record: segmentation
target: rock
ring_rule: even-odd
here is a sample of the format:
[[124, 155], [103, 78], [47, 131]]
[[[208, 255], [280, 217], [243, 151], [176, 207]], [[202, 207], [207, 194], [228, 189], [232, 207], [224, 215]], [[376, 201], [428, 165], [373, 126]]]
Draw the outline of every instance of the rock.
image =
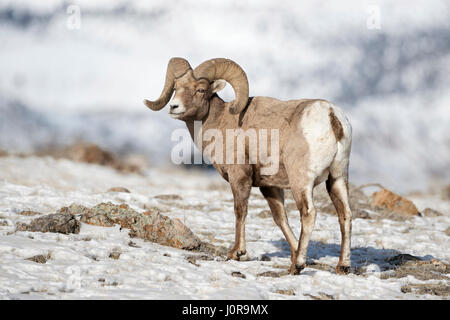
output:
[[109, 189], [108, 188], [107, 192], [116, 192], [125, 193], [129, 193], [131, 192], [127, 189], [123, 187], [114, 187]]
[[0, 157], [5, 157], [9, 155], [8, 152], [7, 152], [2, 149], [0, 149]]
[[46, 255], [37, 255], [26, 259], [27, 260], [42, 264], [45, 264], [50, 257], [48, 256], [50, 255], [44, 256]]
[[428, 217], [433, 217], [442, 216], [443, 214], [438, 211], [435, 210], [430, 208], [427, 208], [425, 209], [421, 212], [423, 216]]
[[417, 208], [412, 201], [398, 195], [384, 188], [379, 191], [372, 194], [372, 198], [370, 206], [374, 209], [382, 209], [395, 212], [400, 214], [413, 215], [418, 216], [419, 212]]
[[443, 188], [442, 193], [442, 198], [446, 200], [450, 200], [450, 184], [448, 185], [447, 186]]
[[37, 156], [50, 156], [56, 158], [65, 158], [74, 161], [107, 166], [111, 167], [119, 171], [127, 173], [140, 173], [147, 165], [146, 160], [142, 157], [136, 156], [134, 157], [130, 156], [125, 159], [121, 159], [112, 153], [92, 143], [80, 142], [64, 148], [57, 148], [42, 150], [36, 153]]
[[263, 218], [270, 218], [272, 215], [270, 210], [264, 210], [257, 214], [258, 217]]
[[1, 220], [0, 222], [0, 226], [8, 226], [9, 225], [8, 221], [4, 220]]
[[164, 194], [166, 195], [162, 194], [164, 195], [157, 195], [153, 198], [164, 200], [183, 200], [183, 198], [181, 196], [173, 194]]
[[284, 290], [280, 289], [282, 290], [278, 290], [275, 292], [279, 294], [286, 295], [295, 296], [295, 292], [294, 289], [290, 289]]
[[64, 211], [68, 208], [63, 208], [60, 212], [53, 214], [46, 215], [35, 219], [29, 224], [21, 223], [17, 223], [16, 227], [16, 231], [48, 232], [60, 233], [67, 234], [73, 233], [78, 234], [80, 231], [80, 222], [74, 218], [76, 216]]
[[417, 279], [422, 281], [431, 280], [448, 280], [447, 274], [450, 273], [450, 267], [447, 263], [440, 261], [436, 259], [428, 260], [421, 260], [420, 258], [409, 255], [398, 255], [401, 256], [407, 256], [406, 258], [402, 257], [402, 258], [393, 257], [394, 261], [390, 262], [393, 266], [389, 272], [383, 272], [381, 275], [381, 279], [397, 278], [401, 278], [409, 276], [412, 276]]
[[335, 300], [336, 298], [332, 295], [321, 292], [319, 292], [318, 295], [306, 294], [303, 295], [311, 297], [314, 300]]
[[447, 236], [450, 236], [450, 227], [448, 227], [445, 232]]
[[137, 245], [137, 244], [130, 240], [128, 243], [129, 246], [135, 248], [141, 248], [141, 247]]
[[117, 251], [112, 251], [109, 255], [109, 257], [115, 260], [118, 260], [121, 254], [121, 252]]
[[33, 211], [27, 210], [23, 211], [16, 213], [20, 215], [29, 216], [40, 215], [41, 213]]
[[142, 238], [156, 243], [181, 249], [192, 250], [200, 248], [202, 243], [198, 237], [178, 219], [171, 219], [157, 212], [151, 211], [147, 211], [143, 213], [139, 213], [130, 208], [126, 204], [116, 205], [109, 203], [102, 203], [89, 209], [78, 205], [72, 205], [67, 209], [73, 214], [82, 212], [81, 221], [89, 224], [108, 227], [118, 224], [125, 228], [130, 229], [129, 235], [132, 237]]
[[234, 277], [236, 277], [246, 279], [246, 276], [240, 272], [239, 271], [235, 271], [230, 274]]
[[66, 149], [66, 154], [69, 159], [76, 161], [96, 164], [103, 165], [114, 165], [115, 160], [112, 154], [96, 145], [91, 143], [78, 143], [71, 146]]
[[262, 255], [260, 260], [263, 261], [271, 261], [271, 258], [270, 257], [266, 255]]
[[393, 265], [401, 265], [407, 262], [408, 261], [421, 261], [422, 259], [418, 257], [408, 254], [400, 254], [386, 259], [386, 261]]
[[259, 274], [256, 275], [259, 277], [267, 277], [278, 278], [282, 275], [284, 275], [284, 273], [277, 272], [271, 271], [267, 271]]
[[427, 294], [446, 297], [450, 295], [450, 286], [446, 283], [442, 283], [438, 284], [408, 284], [401, 287], [401, 292], [404, 293]]

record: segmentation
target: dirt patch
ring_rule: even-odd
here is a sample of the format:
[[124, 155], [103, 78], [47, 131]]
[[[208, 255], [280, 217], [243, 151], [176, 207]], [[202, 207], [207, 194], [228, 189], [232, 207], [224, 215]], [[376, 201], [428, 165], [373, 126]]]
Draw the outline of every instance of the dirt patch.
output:
[[287, 270], [285, 271], [278, 272], [274, 271], [268, 271], [258, 274], [257, 273], [257, 277], [267, 277], [278, 278], [282, 276], [289, 275], [289, 273]]
[[423, 216], [428, 217], [434, 217], [443, 216], [443, 214], [436, 210], [429, 208], [425, 208], [421, 213]]
[[322, 292], [319, 292], [318, 295], [307, 294], [303, 294], [313, 299], [314, 300], [335, 300], [335, 297], [332, 295], [327, 294]]
[[111, 192], [126, 193], [130, 193], [130, 192], [127, 188], [121, 187], [114, 187], [109, 189], [108, 188], [107, 192]]
[[158, 195], [154, 196], [154, 198], [164, 200], [182, 200], [184, 199], [180, 196], [175, 194], [161, 194], [163, 195]]
[[29, 216], [41, 215], [41, 213], [35, 211], [25, 210], [26, 211], [21, 211], [17, 213], [18, 215]]
[[402, 286], [401, 291], [404, 293], [412, 293], [422, 295], [428, 294], [433, 295], [447, 297], [450, 295], [450, 287], [449, 285], [444, 283], [439, 283], [441, 284], [410, 284]]
[[423, 260], [417, 257], [407, 254], [401, 254], [385, 260], [393, 266], [381, 274], [381, 279], [398, 278], [402, 278], [410, 275], [419, 280], [425, 281], [428, 280], [450, 280], [447, 276], [450, 271], [450, 265], [436, 259], [428, 260]]

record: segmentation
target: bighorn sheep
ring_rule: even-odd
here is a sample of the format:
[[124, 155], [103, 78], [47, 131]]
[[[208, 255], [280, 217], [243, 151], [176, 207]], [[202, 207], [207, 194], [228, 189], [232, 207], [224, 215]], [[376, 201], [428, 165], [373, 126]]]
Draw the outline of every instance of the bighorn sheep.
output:
[[[144, 104], [149, 108], [156, 111], [162, 109], [168, 102], [175, 91], [170, 104], [170, 116], [185, 122], [192, 137], [199, 147], [205, 147], [206, 141], [194, 136], [194, 121], [201, 121], [202, 133], [211, 128], [223, 132], [228, 129], [259, 130], [277, 129], [279, 133], [279, 157], [278, 172], [266, 176], [261, 172], [264, 165], [261, 158], [254, 163], [230, 163], [217, 158], [212, 160], [213, 165], [225, 180], [229, 182], [234, 198], [234, 206], [236, 221], [235, 244], [228, 254], [228, 258], [237, 260], [246, 253], [245, 232], [245, 222], [249, 197], [252, 187], [258, 187], [269, 204], [275, 223], [279, 226], [290, 246], [292, 263], [289, 270], [291, 274], [299, 274], [305, 266], [308, 245], [315, 222], [316, 212], [313, 203], [313, 187], [325, 181], [328, 193], [337, 211], [342, 237], [340, 259], [335, 271], [341, 275], [350, 271], [351, 212], [348, 199], [348, 169], [351, 144], [351, 126], [341, 110], [329, 102], [319, 99], [309, 99], [282, 101], [267, 97], [257, 97], [249, 98], [249, 88], [246, 74], [238, 64], [229, 59], [219, 58], [208, 60], [193, 69], [184, 58], [172, 58], [168, 64], [164, 88], [158, 100], [154, 101], [144, 100]], [[298, 243], [289, 225], [284, 206], [284, 189], [290, 188], [301, 216], [301, 235]], [[225, 87], [227, 81], [235, 91], [235, 101], [225, 103], [216, 93]], [[250, 147], [246, 141], [245, 153], [248, 158]]]

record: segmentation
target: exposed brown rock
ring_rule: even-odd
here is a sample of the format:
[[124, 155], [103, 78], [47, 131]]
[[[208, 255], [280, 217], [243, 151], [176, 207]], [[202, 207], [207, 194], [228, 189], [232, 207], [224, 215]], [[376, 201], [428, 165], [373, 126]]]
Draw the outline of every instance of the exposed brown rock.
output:
[[112, 153], [92, 143], [80, 142], [64, 148], [57, 148], [42, 150], [37, 153], [38, 156], [50, 156], [56, 158], [65, 158], [74, 161], [107, 166], [111, 167], [119, 171], [127, 173], [140, 173], [147, 165], [146, 160], [142, 157], [134, 156], [136, 157], [131, 156], [125, 159], [121, 159]]
[[421, 212], [423, 216], [428, 217], [433, 217], [442, 216], [443, 214], [436, 210], [429, 208], [424, 209], [422, 212]]
[[115, 260], [118, 260], [121, 254], [121, 252], [117, 251], [112, 251], [109, 255], [109, 257]]
[[235, 271], [230, 274], [234, 277], [236, 277], [246, 279], [246, 276], [240, 272], [239, 271]]
[[42, 264], [44, 264], [46, 263], [49, 258], [50, 260], [50, 256], [49, 254], [47, 255], [39, 255], [33, 256], [29, 258], [25, 259], [27, 260]]
[[48, 232], [60, 233], [67, 234], [73, 233], [78, 234], [80, 231], [80, 222], [71, 214], [66, 211], [67, 208], [63, 208], [58, 213], [46, 215], [35, 219], [29, 224], [23, 223], [17, 223], [16, 227], [16, 231]]
[[388, 190], [383, 188], [383, 189], [377, 192], [373, 193], [371, 203], [371, 207], [375, 209], [382, 209], [392, 211], [400, 214], [413, 215], [418, 215], [419, 211], [412, 201], [398, 195]]
[[130, 208], [126, 204], [116, 205], [109, 203], [102, 203], [89, 209], [79, 205], [72, 205], [67, 209], [74, 214], [81, 214], [81, 221], [89, 224], [108, 227], [118, 224], [125, 228], [130, 229], [129, 236], [140, 238], [160, 244], [182, 249], [192, 250], [199, 249], [202, 243], [199, 238], [178, 219], [171, 219], [162, 215], [158, 212], [150, 211], [139, 213]]

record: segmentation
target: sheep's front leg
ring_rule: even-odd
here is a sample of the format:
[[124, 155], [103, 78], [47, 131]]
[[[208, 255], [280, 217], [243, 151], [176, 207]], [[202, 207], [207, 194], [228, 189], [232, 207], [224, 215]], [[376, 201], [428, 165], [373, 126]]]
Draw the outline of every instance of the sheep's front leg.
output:
[[228, 254], [228, 259], [238, 260], [242, 256], [246, 254], [245, 231], [245, 220], [248, 210], [248, 201], [252, 186], [251, 177], [246, 170], [240, 169], [235, 169], [234, 175], [229, 175], [229, 180], [234, 198], [234, 208], [236, 220], [235, 233], [235, 244]]

